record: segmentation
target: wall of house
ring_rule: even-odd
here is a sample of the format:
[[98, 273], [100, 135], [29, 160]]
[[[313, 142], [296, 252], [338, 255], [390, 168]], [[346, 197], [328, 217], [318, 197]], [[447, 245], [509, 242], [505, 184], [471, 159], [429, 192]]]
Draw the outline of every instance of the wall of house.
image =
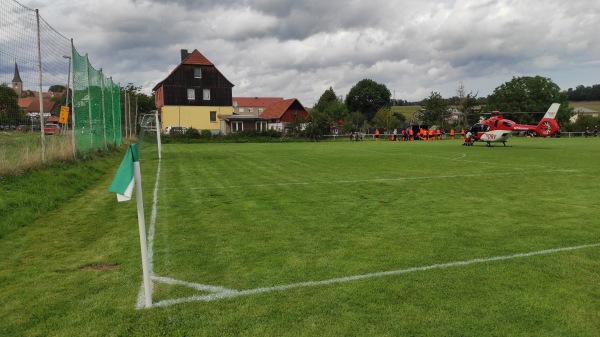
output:
[[179, 126], [192, 127], [199, 130], [209, 130], [217, 132], [220, 130], [220, 119], [217, 117], [215, 123], [210, 121], [210, 112], [215, 111], [217, 116], [221, 114], [227, 114], [231, 112], [232, 106], [211, 107], [197, 106], [165, 106], [161, 108], [161, 121], [163, 130], [168, 126]]

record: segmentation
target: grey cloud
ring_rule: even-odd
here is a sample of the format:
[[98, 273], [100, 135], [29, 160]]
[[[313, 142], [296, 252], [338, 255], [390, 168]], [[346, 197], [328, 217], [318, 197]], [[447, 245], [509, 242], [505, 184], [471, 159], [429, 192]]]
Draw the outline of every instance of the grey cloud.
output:
[[39, 5], [44, 19], [66, 36], [73, 37], [79, 51], [90, 54], [90, 59], [123, 82], [155, 83], [163, 79], [179, 62], [179, 49], [198, 49], [214, 63], [235, 86], [233, 94], [240, 95], [296, 97], [309, 106], [330, 86], [342, 96], [360, 79], [370, 78], [386, 84], [390, 90], [396, 90], [397, 98], [417, 100], [432, 91], [440, 91], [444, 95], [454, 95], [458, 82], [464, 82], [469, 90], [486, 90], [486, 96], [495, 87], [513, 76], [538, 75], [554, 78], [559, 86], [569, 78], [579, 77], [584, 85], [596, 84], [583, 82], [600, 69], [600, 34], [600, 3], [590, 0], [575, 0], [568, 2], [553, 0], [512, 1], [504, 0], [477, 1], [463, 0], [450, 1], [388, 0], [354, 1], [240, 0], [208, 1], [108, 0], [101, 2], [86, 0], [75, 2], [56, 0], [51, 3], [29, 1], [28, 6]]

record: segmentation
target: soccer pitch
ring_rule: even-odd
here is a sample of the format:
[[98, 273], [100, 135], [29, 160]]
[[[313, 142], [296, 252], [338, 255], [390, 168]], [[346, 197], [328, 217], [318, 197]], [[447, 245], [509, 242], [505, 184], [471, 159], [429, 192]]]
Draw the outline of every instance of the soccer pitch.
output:
[[[279, 143], [275, 144], [170, 144], [163, 147], [163, 160], [157, 161], [155, 148], [145, 146], [141, 155], [149, 234], [154, 307], [174, 307], [197, 302], [217, 306], [223, 301], [243, 307], [240, 313], [229, 312], [229, 319], [238, 320], [244, 311], [262, 310], [281, 318], [281, 326], [262, 327], [258, 332], [277, 334], [287, 327], [299, 334], [351, 335], [422, 334], [440, 332], [444, 334], [518, 334], [538, 333], [587, 335], [599, 332], [598, 273], [600, 250], [600, 229], [598, 225], [600, 142], [596, 139], [540, 139], [510, 138], [509, 147], [461, 146], [461, 141]], [[286, 312], [299, 311], [305, 314], [292, 320]], [[329, 330], [310, 330], [331, 321]], [[143, 305], [143, 293], [139, 294], [138, 307]]]

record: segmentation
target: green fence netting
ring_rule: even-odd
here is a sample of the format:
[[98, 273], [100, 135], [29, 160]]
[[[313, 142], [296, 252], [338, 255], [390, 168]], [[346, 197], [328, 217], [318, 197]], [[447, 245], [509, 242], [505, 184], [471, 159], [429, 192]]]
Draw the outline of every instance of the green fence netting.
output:
[[105, 149], [109, 146], [121, 144], [121, 120], [120, 87], [109, 78], [105, 77], [101, 70], [96, 70], [90, 63], [87, 56], [81, 56], [73, 46], [72, 51], [73, 77], [73, 122], [74, 141], [76, 152], [85, 157], [90, 151], [98, 149]]

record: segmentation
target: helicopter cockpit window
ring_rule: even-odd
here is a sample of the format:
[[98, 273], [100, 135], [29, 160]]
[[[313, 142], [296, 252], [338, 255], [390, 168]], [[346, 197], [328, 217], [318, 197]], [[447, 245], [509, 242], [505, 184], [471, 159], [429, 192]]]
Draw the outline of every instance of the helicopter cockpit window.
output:
[[474, 124], [471, 129], [471, 133], [475, 133], [476, 134], [479, 132], [485, 132], [489, 130], [489, 126], [488, 125], [480, 124]]
[[505, 126], [510, 128], [511, 127], [513, 126], [509, 123], [510, 122], [504, 121], [501, 123]]

